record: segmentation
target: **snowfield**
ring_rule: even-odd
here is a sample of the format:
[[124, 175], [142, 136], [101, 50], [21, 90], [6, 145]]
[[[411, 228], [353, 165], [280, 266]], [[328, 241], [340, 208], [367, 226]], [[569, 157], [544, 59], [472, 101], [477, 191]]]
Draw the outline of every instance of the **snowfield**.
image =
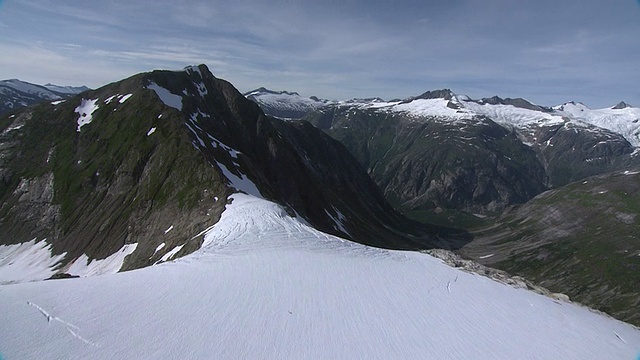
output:
[[0, 357], [7, 359], [155, 359], [159, 358], [222, 359], [635, 359], [640, 351], [640, 331], [629, 325], [582, 308], [498, 283], [487, 278], [457, 270], [426, 254], [376, 249], [324, 234], [291, 217], [279, 205], [248, 195], [236, 194], [219, 222], [205, 237], [204, 248], [179, 260], [129, 272], [84, 278], [26, 283], [0, 286]]

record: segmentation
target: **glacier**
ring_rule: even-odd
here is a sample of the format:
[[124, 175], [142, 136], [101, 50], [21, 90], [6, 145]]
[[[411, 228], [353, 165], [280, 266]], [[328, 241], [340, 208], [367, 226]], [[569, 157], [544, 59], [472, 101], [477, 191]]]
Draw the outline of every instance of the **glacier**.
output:
[[203, 248], [177, 260], [133, 271], [83, 278], [0, 285], [0, 298], [3, 320], [0, 324], [0, 354], [4, 359], [139, 358], [285, 359], [290, 358], [335, 359], [429, 359], [561, 359], [635, 359], [640, 351], [640, 329], [577, 305], [563, 302], [502, 284], [485, 277], [455, 269], [426, 254], [373, 248], [319, 232], [300, 219], [289, 216], [281, 206], [254, 196], [236, 193], [217, 224], [206, 234]]

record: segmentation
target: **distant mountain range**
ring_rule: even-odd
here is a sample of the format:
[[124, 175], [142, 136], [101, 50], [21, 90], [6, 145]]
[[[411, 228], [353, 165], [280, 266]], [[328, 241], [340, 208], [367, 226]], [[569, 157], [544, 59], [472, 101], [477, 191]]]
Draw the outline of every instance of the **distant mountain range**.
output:
[[484, 213], [503, 210], [508, 205], [523, 203], [545, 190], [590, 176], [640, 164], [640, 110], [622, 102], [612, 108], [592, 110], [580, 103], [571, 102], [552, 107], [535, 105], [525, 100], [494, 97], [474, 100], [446, 89], [429, 92], [403, 100], [387, 101], [378, 98], [361, 100], [335, 101], [304, 99], [295, 93], [279, 92], [276, 101], [265, 90], [252, 92], [249, 98], [257, 102], [267, 114], [275, 116], [284, 108], [307, 109], [305, 114], [299, 113], [298, 119], [307, 120], [344, 144], [368, 171], [392, 203], [405, 211], [442, 207]]
[[[256, 248], [263, 244], [263, 228], [270, 230], [267, 241], [277, 246], [303, 232], [314, 242], [350, 247], [351, 241], [382, 248], [409, 250], [442, 248], [540, 282], [552, 290], [636, 324], [640, 323], [636, 285], [640, 257], [637, 253], [640, 214], [638, 110], [623, 103], [608, 109], [592, 110], [577, 102], [551, 107], [536, 105], [522, 99], [489, 98], [474, 100], [444, 88], [402, 100], [362, 99], [331, 101], [260, 89], [242, 95], [229, 83], [214, 76], [205, 65], [180, 70], [144, 73], [63, 99], [62, 91], [13, 82], [13, 91], [40, 97], [39, 104], [13, 109], [0, 117], [0, 283], [95, 275], [148, 267], [192, 254], [195, 260], [205, 247], [214, 260], [218, 251], [241, 236]], [[455, 276], [451, 280], [431, 279], [446, 289], [441, 295], [449, 296]], [[237, 212], [233, 221], [222, 221], [232, 206]], [[214, 245], [209, 234], [221, 231], [225, 234]], [[417, 289], [422, 297], [429, 295], [429, 289]]]
[[[525, 100], [493, 97], [474, 100], [446, 89], [427, 92], [407, 99], [390, 101], [376, 99], [326, 102], [298, 118], [310, 122], [344, 144], [381, 188], [387, 200], [407, 215], [425, 222], [469, 230], [474, 239], [459, 251], [465, 256], [541, 283], [550, 289], [639, 325], [640, 315], [635, 309], [640, 295], [635, 286], [640, 280], [636, 275], [640, 262], [638, 251], [640, 219], [638, 177], [640, 166], [640, 110], [623, 102], [609, 108], [591, 109], [581, 103], [571, 102], [556, 106], [539, 106]], [[281, 93], [277, 102], [259, 102], [267, 114], [285, 103], [295, 103], [299, 97]]]
[[6, 113], [13, 110], [45, 101], [54, 101], [64, 99], [90, 89], [85, 86], [76, 87], [68, 86], [61, 86], [50, 84], [42, 85], [38, 85], [15, 79], [0, 81], [0, 114]]

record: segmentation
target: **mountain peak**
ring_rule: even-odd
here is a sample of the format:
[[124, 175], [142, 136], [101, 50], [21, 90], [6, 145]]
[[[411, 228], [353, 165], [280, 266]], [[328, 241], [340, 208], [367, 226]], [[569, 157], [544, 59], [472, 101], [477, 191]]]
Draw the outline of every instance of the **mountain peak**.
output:
[[496, 95], [490, 98], [482, 98], [479, 102], [480, 104], [501, 105], [510, 105], [515, 107], [520, 108], [537, 111], [544, 111], [549, 110], [543, 107], [534, 104], [522, 98], [507, 98], [503, 99]]
[[632, 107], [632, 106], [628, 104], [623, 101], [620, 102], [612, 108], [618, 110]]
[[438, 90], [428, 91], [416, 97], [412, 98], [412, 100], [421, 99], [426, 99], [424, 100], [433, 99], [439, 99], [452, 100], [454, 96], [453, 92], [449, 89], [442, 89]]
[[279, 91], [271, 90], [264, 87], [260, 87], [256, 89], [245, 93], [244, 96], [246, 97], [263, 95], [267, 94], [276, 95], [285, 95], [296, 96], [300, 96], [299, 93], [295, 92], [290, 92], [285, 90]]

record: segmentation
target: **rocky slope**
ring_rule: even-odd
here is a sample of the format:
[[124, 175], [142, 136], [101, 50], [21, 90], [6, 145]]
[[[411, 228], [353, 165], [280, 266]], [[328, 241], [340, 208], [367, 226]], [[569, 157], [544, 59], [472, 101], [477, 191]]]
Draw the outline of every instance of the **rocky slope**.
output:
[[636, 108], [617, 106], [611, 109], [592, 110], [570, 103], [554, 108], [538, 106], [521, 99], [502, 99], [497, 97], [475, 100], [456, 95], [449, 90], [438, 90], [408, 99], [388, 102], [379, 99], [331, 104], [308, 114], [305, 118], [344, 144], [366, 168], [390, 201], [404, 211], [445, 208], [477, 213], [494, 213], [514, 204], [521, 204], [549, 188], [555, 188], [593, 175], [640, 165], [640, 157], [636, 149], [640, 142], [640, 111]]
[[538, 283], [552, 291], [565, 293], [575, 300], [608, 313], [627, 322], [640, 325], [640, 313], [638, 309], [640, 298], [638, 269], [640, 265], [640, 172], [638, 169], [602, 174], [539, 195], [527, 203], [501, 215], [494, 219], [485, 219], [483, 226], [477, 226], [473, 232], [475, 239], [461, 250], [462, 254], [483, 264], [503, 269]]
[[0, 245], [8, 246], [33, 241], [40, 244], [45, 238], [52, 255], [64, 256], [55, 266], [55, 273], [77, 275], [76, 268], [99, 263], [116, 263], [113, 256], [125, 262], [120, 269], [138, 268], [189, 253], [201, 246], [204, 233], [215, 224], [225, 207], [228, 195], [235, 191], [244, 191], [276, 201], [320, 230], [364, 243], [383, 247], [409, 249], [437, 247], [457, 248], [471, 239], [463, 232], [418, 224], [403, 217], [388, 205], [375, 185], [342, 145], [307, 123], [288, 123], [265, 116], [258, 106], [249, 101], [230, 84], [213, 76], [205, 65], [178, 71], [158, 71], [138, 75], [60, 102], [37, 105], [0, 118], [0, 201]]
[[30, 83], [14, 79], [0, 81], [0, 115], [23, 107], [39, 103], [45, 101], [58, 101], [90, 89], [84, 86], [79, 87], [65, 86], [59, 86], [51, 84], [47, 84], [43, 86]]

